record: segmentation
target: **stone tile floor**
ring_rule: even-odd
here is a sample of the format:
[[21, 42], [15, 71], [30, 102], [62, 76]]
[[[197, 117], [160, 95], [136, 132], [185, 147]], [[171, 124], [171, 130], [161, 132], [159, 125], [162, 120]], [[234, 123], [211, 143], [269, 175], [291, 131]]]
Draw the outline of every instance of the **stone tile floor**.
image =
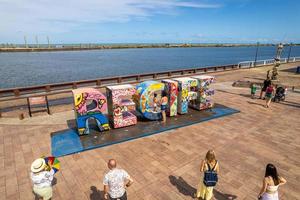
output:
[[[143, 138], [128, 142], [89, 151], [60, 158], [62, 169], [56, 176], [53, 199], [71, 200], [76, 199], [102, 199], [102, 177], [107, 170], [106, 163], [109, 158], [117, 158], [118, 166], [127, 170], [135, 182], [128, 190], [128, 199], [171, 200], [191, 199], [201, 178], [199, 167], [200, 162], [204, 157], [208, 149], [215, 149], [220, 165], [220, 180], [215, 190], [215, 199], [255, 199], [260, 189], [266, 164], [270, 162], [276, 165], [281, 176], [285, 177], [288, 183], [279, 189], [281, 199], [291, 200], [300, 199], [299, 183], [300, 179], [300, 94], [290, 92], [285, 103], [273, 103], [269, 109], [263, 107], [265, 101], [257, 99], [250, 99], [249, 89], [241, 88], [231, 88], [231, 80], [220, 78], [221, 82], [217, 82], [214, 86], [217, 91], [214, 100], [219, 103], [240, 110], [240, 113], [225, 117]], [[11, 120], [15, 123], [6, 123], [4, 119], [0, 119], [0, 199], [34, 199], [29, 176], [30, 164], [34, 159], [43, 155], [50, 155], [50, 133], [67, 128], [67, 119], [73, 117], [71, 110], [49, 116], [37, 116], [21, 123]], [[237, 80], [239, 72], [232, 72]], [[263, 76], [257, 72], [256, 76]]]

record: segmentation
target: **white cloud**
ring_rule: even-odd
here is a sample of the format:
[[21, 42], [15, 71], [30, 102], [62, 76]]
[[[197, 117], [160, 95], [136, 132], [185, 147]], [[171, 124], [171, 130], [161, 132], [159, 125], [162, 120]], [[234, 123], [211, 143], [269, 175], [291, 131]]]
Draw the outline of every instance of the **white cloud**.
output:
[[205, 8], [217, 8], [221, 6], [217, 4], [207, 4], [192, 0], [0, 0], [0, 35], [10, 35], [19, 32], [26, 34], [44, 34], [59, 33], [69, 31], [77, 27], [84, 26], [88, 24], [93, 24], [107, 22], [125, 22], [133, 19], [148, 18], [156, 14], [168, 14], [173, 13], [179, 8], [185, 7], [198, 9]]

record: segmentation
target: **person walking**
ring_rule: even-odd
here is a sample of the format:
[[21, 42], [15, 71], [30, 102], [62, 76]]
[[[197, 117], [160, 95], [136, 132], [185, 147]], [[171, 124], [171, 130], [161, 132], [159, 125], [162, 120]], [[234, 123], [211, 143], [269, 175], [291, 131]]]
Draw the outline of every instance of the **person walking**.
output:
[[279, 186], [284, 184], [287, 182], [283, 177], [279, 176], [279, 175], [276, 168], [273, 164], [267, 164], [264, 178], [262, 187], [260, 192], [258, 196], [258, 199], [263, 200], [279, 200], [278, 190]]
[[206, 155], [205, 159], [201, 162], [200, 168], [200, 172], [204, 172], [204, 175], [203, 180], [201, 180], [198, 186], [197, 192], [196, 194], [196, 198], [201, 198], [205, 200], [210, 200], [213, 196], [213, 189], [215, 185], [216, 185], [218, 181], [219, 165], [218, 161], [216, 160], [216, 156], [214, 151], [213, 150], [209, 150]]
[[33, 183], [33, 192], [39, 197], [43, 198], [43, 200], [48, 200], [52, 198], [52, 181], [54, 177], [55, 171], [54, 169], [46, 170], [49, 168], [45, 161], [45, 159], [41, 158], [37, 158], [31, 165], [31, 179]]
[[262, 99], [263, 93], [264, 92], [265, 92], [268, 86], [271, 85], [271, 79], [269, 77], [268, 75], [266, 80], [264, 80], [262, 89], [261, 90], [260, 97], [258, 98]]
[[129, 175], [125, 170], [117, 168], [117, 164], [115, 159], [110, 159], [107, 164], [109, 169], [109, 172], [104, 175], [103, 183], [104, 187], [104, 199], [117, 200], [127, 200], [126, 186], [127, 187], [129, 187], [133, 182], [133, 181]]
[[272, 83], [267, 87], [265, 95], [266, 103], [265, 107], [268, 108], [269, 108], [270, 104], [274, 94], [275, 90], [275, 88], [273, 84]]
[[250, 90], [251, 88], [251, 98], [254, 99], [255, 99], [255, 95], [257, 87], [256, 86], [254, 83], [251, 83]]
[[162, 94], [161, 103], [160, 101], [161, 106], [162, 120], [163, 123], [167, 122], [166, 121], [166, 111], [168, 103], [168, 99], [167, 95], [165, 91], [163, 91]]

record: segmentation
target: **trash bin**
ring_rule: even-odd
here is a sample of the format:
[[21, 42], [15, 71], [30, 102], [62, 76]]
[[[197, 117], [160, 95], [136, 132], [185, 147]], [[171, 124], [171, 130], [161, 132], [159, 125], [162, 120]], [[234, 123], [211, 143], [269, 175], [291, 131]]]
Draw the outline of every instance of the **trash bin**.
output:
[[300, 66], [298, 66], [296, 72], [298, 75], [300, 72]]

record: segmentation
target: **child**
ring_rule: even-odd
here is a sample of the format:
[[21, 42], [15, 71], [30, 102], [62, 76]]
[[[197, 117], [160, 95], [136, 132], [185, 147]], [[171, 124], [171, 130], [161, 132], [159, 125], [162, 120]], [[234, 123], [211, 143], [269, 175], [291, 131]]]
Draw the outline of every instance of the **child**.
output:
[[268, 108], [269, 108], [271, 100], [272, 100], [274, 94], [275, 88], [274, 90], [274, 86], [271, 82], [271, 85], [267, 87], [265, 95], [266, 100], [266, 104], [265, 107]]
[[257, 87], [256, 86], [253, 82], [250, 87], [251, 89], [251, 98], [254, 99], [255, 99], [255, 95]]

